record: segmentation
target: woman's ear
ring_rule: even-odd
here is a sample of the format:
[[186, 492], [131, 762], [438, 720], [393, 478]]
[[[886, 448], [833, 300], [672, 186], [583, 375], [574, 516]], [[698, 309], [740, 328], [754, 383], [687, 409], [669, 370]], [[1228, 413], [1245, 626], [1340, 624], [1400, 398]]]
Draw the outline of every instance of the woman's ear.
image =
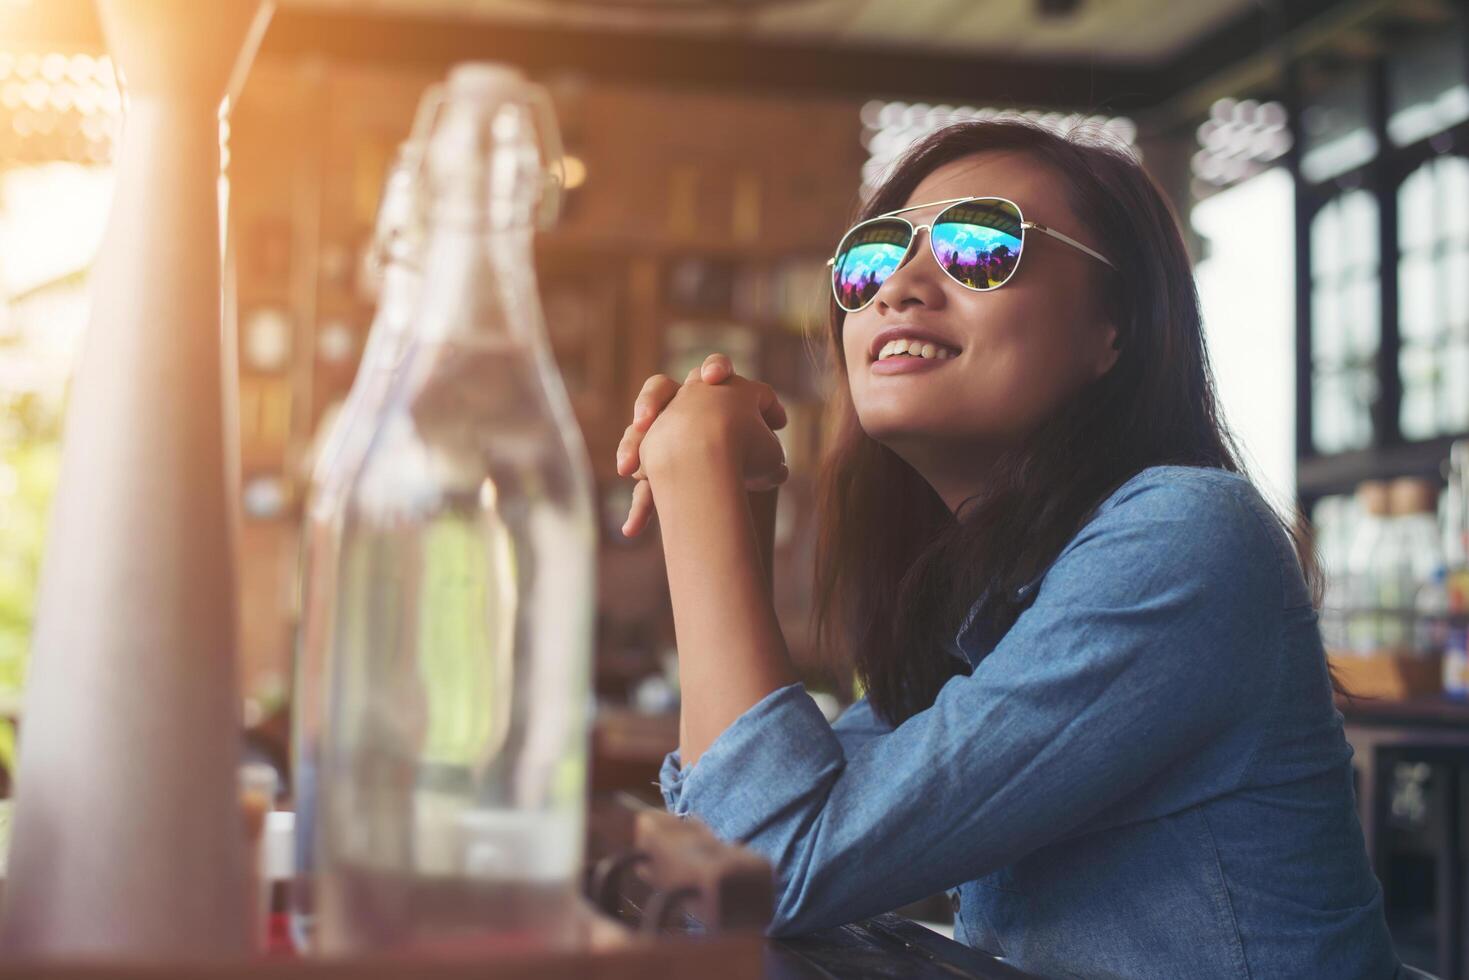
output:
[[1120, 354], [1121, 348], [1119, 333], [1115, 325], [1110, 323], [1103, 323], [1102, 328], [1102, 337], [1105, 342], [1099, 349], [1098, 357], [1095, 366], [1095, 377], [1099, 378], [1106, 374], [1115, 364]]

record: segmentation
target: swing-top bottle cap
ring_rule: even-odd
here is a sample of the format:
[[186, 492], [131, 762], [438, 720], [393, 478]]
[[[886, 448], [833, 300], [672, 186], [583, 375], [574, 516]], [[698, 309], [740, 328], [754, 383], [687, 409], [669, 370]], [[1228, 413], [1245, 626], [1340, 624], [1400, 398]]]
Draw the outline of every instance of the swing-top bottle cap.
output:
[[480, 224], [487, 230], [516, 230], [548, 225], [555, 212], [560, 184], [561, 148], [552, 106], [544, 90], [527, 79], [518, 69], [494, 62], [474, 62], [456, 65], [448, 75], [426, 148], [426, 170], [435, 215], [460, 225]]
[[450, 96], [468, 96], [509, 98], [519, 94], [527, 81], [522, 71], [506, 64], [489, 62], [468, 62], [455, 65], [447, 75], [447, 86]]

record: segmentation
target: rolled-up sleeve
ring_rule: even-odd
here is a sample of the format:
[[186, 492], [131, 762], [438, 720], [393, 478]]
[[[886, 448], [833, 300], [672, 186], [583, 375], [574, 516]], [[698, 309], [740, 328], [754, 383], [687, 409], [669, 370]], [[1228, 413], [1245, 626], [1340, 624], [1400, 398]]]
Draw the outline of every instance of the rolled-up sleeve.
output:
[[1278, 544], [1260, 514], [1239, 497], [1241, 490], [1209, 479], [1141, 480], [1080, 531], [1051, 566], [1032, 604], [972, 674], [951, 679], [931, 706], [885, 734], [854, 723], [862, 737], [841, 738], [798, 684], [774, 691], [730, 726], [691, 769], [682, 770], [676, 752], [665, 761], [660, 782], [670, 810], [703, 819], [720, 837], [745, 843], [773, 861], [778, 896], [771, 934], [804, 932], [882, 912], [986, 874], [1049, 842], [1062, 839], [1219, 735], [1270, 688], [1281, 620], [1282, 574]]
[[[725, 840], [748, 840], [769, 829], [773, 818], [811, 807], [810, 788], [825, 786], [845, 763], [844, 750], [833, 729], [800, 683], [777, 689], [743, 714], [722, 733], [692, 768], [684, 769], [678, 752], [669, 753], [663, 764], [660, 783], [668, 809], [679, 816], [695, 814]], [[751, 778], [756, 773], [781, 773], [780, 778]]]

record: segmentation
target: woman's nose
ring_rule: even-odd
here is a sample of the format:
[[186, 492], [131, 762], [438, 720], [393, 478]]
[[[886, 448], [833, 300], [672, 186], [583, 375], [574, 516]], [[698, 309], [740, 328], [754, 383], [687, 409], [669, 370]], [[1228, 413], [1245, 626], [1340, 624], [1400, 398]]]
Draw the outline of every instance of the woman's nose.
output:
[[916, 303], [929, 307], [941, 306], [943, 297], [941, 282], [942, 272], [933, 258], [929, 240], [929, 226], [920, 226], [916, 231], [908, 252], [899, 266], [881, 286], [875, 296], [875, 303], [878, 307], [899, 310]]

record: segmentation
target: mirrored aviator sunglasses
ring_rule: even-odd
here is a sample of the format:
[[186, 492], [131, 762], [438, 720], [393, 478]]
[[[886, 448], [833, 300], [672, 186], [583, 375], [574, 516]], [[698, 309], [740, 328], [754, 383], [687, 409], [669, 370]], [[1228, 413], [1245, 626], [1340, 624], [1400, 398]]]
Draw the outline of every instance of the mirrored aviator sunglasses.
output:
[[[928, 229], [930, 247], [940, 268], [954, 281], [975, 292], [997, 289], [1013, 278], [1023, 252], [1026, 231], [1032, 229], [1051, 236], [1116, 269], [1110, 260], [1079, 242], [1038, 223], [1025, 220], [1018, 206], [1006, 198], [978, 197], [916, 205], [858, 223], [844, 235], [831, 261], [834, 300], [845, 313], [856, 313], [870, 304], [883, 284], [905, 262], [919, 230]], [[938, 205], [947, 205], [929, 225], [915, 226], [899, 214]]]

